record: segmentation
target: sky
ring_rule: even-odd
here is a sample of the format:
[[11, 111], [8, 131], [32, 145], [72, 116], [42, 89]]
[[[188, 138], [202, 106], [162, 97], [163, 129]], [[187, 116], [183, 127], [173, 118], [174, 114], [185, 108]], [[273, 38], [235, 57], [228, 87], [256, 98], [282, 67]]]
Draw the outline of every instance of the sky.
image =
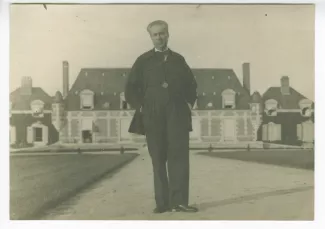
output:
[[168, 47], [184, 56], [188, 64], [193, 68], [230, 68], [234, 70], [238, 77], [242, 82], [242, 63], [249, 62], [251, 67], [251, 92], [258, 91], [263, 94], [270, 86], [280, 86], [280, 77], [289, 75], [290, 85], [308, 98], [314, 100], [314, 7], [310, 5], [181, 5], [47, 5], [47, 10], [41, 5], [12, 5], [10, 12], [10, 92], [19, 87], [23, 76], [30, 76], [33, 80], [33, 86], [43, 88], [49, 95], [54, 95], [57, 90], [62, 91], [62, 61], [67, 60], [70, 66], [70, 88], [75, 80], [81, 68], [97, 68], [131, 67], [137, 57], [144, 52], [152, 49], [152, 43], [146, 29], [147, 25], [154, 20], [160, 19], [168, 22], [170, 35]]

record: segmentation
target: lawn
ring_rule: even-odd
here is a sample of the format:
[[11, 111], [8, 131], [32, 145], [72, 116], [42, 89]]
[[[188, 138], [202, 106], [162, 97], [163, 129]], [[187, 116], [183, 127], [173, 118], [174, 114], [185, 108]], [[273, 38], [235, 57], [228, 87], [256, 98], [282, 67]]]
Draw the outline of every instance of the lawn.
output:
[[134, 153], [129, 153], [121, 155], [101, 154], [97, 155], [89, 154], [68, 154], [37, 156], [26, 155], [22, 156], [10, 156], [10, 216], [11, 220], [20, 219], [38, 219], [44, 211], [55, 206], [65, 200], [74, 195], [78, 192], [102, 178], [107, 174], [111, 174], [135, 158], [138, 155]]
[[314, 170], [314, 150], [269, 150], [263, 150], [241, 151], [219, 152], [198, 152], [198, 154], [218, 158], [233, 159], [237, 160], [254, 162], [258, 163], [271, 164], [280, 166], [297, 168], [301, 169]]

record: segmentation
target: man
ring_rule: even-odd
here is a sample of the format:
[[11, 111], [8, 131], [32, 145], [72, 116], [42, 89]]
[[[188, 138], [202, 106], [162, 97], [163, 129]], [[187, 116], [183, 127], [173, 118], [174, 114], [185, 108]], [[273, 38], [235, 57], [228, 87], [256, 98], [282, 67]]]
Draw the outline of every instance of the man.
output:
[[158, 20], [153, 22], [148, 25], [147, 29], [153, 42], [154, 48], [138, 57], [132, 68], [126, 84], [125, 97], [128, 103], [139, 112], [141, 111], [142, 117], [148, 148], [152, 161], [154, 177], [154, 183], [156, 206], [153, 213], [162, 213], [170, 210], [180, 212], [196, 212], [197, 208], [188, 205], [189, 199], [189, 133], [192, 129], [191, 118], [191, 109], [197, 98], [196, 90], [197, 84], [193, 75], [183, 56], [169, 49], [167, 46], [169, 35], [167, 22]]

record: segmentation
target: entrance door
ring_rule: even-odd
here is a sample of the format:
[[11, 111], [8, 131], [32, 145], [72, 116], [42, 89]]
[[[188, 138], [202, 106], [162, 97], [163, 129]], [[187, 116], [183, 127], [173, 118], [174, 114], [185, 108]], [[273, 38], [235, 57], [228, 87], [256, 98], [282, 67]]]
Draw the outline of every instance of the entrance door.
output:
[[234, 141], [235, 139], [235, 134], [236, 136], [235, 129], [236, 125], [235, 124], [235, 119], [225, 119], [224, 122], [223, 130], [224, 134], [224, 141]]
[[91, 143], [92, 141], [92, 132], [89, 130], [83, 130], [82, 133], [82, 137], [83, 143]]
[[37, 142], [42, 142], [43, 140], [43, 129], [40, 127], [34, 127], [34, 141]]

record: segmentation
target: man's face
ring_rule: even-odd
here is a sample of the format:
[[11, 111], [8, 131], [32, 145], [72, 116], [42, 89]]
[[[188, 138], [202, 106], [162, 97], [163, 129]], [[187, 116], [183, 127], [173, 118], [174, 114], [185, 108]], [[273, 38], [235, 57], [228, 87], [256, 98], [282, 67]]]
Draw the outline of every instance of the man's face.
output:
[[166, 48], [167, 46], [169, 36], [168, 32], [165, 27], [166, 26], [160, 25], [155, 25], [151, 27], [149, 31], [151, 39], [152, 39], [153, 44], [158, 50], [162, 50]]

